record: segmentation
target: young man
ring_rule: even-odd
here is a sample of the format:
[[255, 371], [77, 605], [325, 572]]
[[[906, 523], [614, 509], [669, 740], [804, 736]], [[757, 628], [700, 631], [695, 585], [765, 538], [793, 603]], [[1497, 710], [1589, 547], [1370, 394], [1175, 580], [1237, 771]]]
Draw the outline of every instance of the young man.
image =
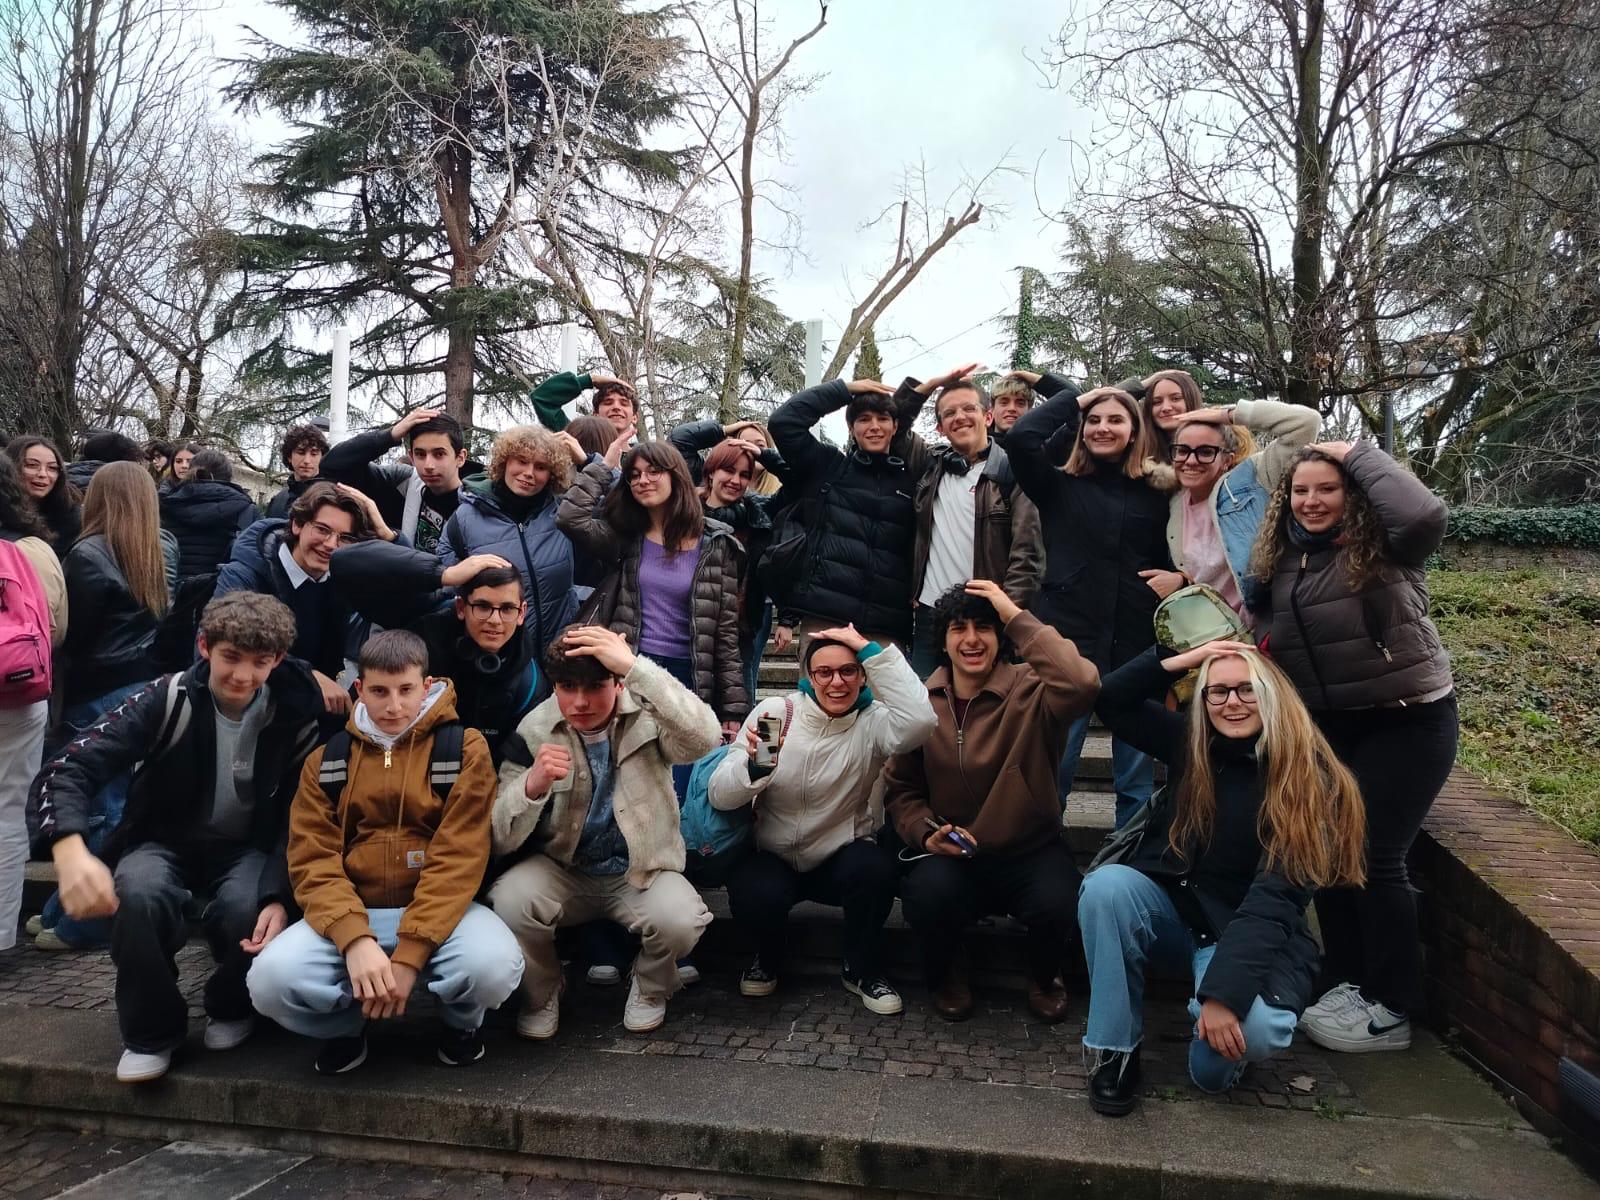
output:
[[448, 566], [432, 555], [390, 543], [372, 541], [340, 551], [333, 559], [332, 578], [358, 612], [388, 627], [405, 626], [422, 637], [428, 648], [428, 674], [455, 682], [457, 714], [462, 723], [483, 733], [497, 765], [505, 742], [523, 717], [550, 692], [536, 663], [537, 648], [525, 625], [527, 614], [521, 574], [497, 554], [477, 555]]
[[[249, 962], [283, 930], [291, 894], [283, 848], [288, 812], [302, 763], [314, 745], [322, 698], [305, 665], [284, 658], [294, 636], [294, 615], [270, 596], [241, 592], [212, 600], [202, 614], [199, 638], [201, 661], [182, 675], [154, 680], [49, 760], [33, 786], [44, 836], [51, 844], [63, 902], [71, 917], [112, 916], [111, 955], [117, 968], [116, 1005], [125, 1048], [116, 1073], [126, 1083], [161, 1077], [187, 1032], [187, 1002], [178, 987], [174, 955], [186, 939], [185, 906], [191, 894], [209, 894], [201, 926], [219, 965], [205, 988], [206, 1048], [224, 1050], [241, 1043], [253, 1029], [253, 1014], [244, 983]], [[96, 859], [85, 843], [91, 798], [105, 783], [139, 763], [121, 823]]]
[[436, 1054], [445, 1065], [464, 1065], [482, 1058], [481, 1019], [515, 990], [523, 963], [511, 934], [493, 912], [473, 902], [487, 866], [495, 776], [482, 734], [458, 726], [452, 684], [425, 676], [426, 648], [416, 634], [392, 629], [373, 636], [361, 650], [357, 703], [346, 732], [307, 757], [291, 812], [287, 870], [304, 916], [258, 958], [246, 981], [256, 1010], [294, 1032], [325, 1041], [314, 1065], [320, 1074], [344, 1074], [365, 1062], [367, 1021], [402, 1015], [419, 976], [439, 1000], [442, 1023]]
[[280, 447], [280, 461], [290, 472], [289, 483], [273, 496], [265, 511], [266, 516], [279, 519], [286, 518], [291, 504], [320, 477], [322, 460], [329, 450], [329, 444], [323, 430], [313, 424], [301, 424], [286, 431]]
[[1036, 398], [1034, 391], [1024, 380], [1008, 377], [997, 383], [992, 393], [993, 410], [994, 414], [993, 439], [1003, 445], [1007, 434], [1018, 419], [1032, 407]]
[[635, 390], [631, 385], [609, 375], [562, 372], [547, 379], [529, 394], [539, 425], [555, 432], [563, 431], [569, 420], [563, 408], [586, 390], [595, 390], [591, 405], [592, 414], [608, 421], [619, 436], [638, 427], [641, 415]]
[[144, 462], [144, 454], [138, 443], [126, 435], [106, 430], [90, 431], [82, 445], [77, 460], [67, 465], [65, 473], [69, 483], [81, 492], [86, 490], [94, 474], [107, 462], [122, 461]]
[[[991, 580], [973, 580], [946, 593], [933, 609], [942, 662], [927, 684], [939, 724], [921, 747], [891, 759], [886, 773], [886, 812], [904, 842], [929, 856], [916, 861], [901, 884], [903, 912], [918, 936], [935, 1010], [948, 1020], [963, 1020], [972, 1013], [972, 995], [959, 967], [962, 931], [983, 914], [1008, 913], [1028, 928], [1029, 1006], [1038, 1017], [1052, 1023], [1065, 1016], [1066, 998], [1058, 980], [1075, 923], [1079, 873], [1062, 839], [1055, 775], [1072, 721], [1090, 711], [1098, 692], [1098, 672], [1068, 641], [1019, 607]], [[1018, 665], [1005, 660], [1011, 649], [1024, 660]]]
[[[311, 665], [329, 713], [349, 712], [349, 695], [335, 680], [343, 668], [350, 607], [329, 580], [330, 561], [336, 549], [372, 537], [375, 508], [366, 498], [319, 480], [292, 504], [287, 520], [262, 519], [241, 531], [218, 575], [214, 594], [220, 596], [242, 590], [276, 596], [294, 612], [296, 630], [291, 653]], [[377, 535], [393, 541], [394, 533], [384, 525]]]
[[[462, 470], [469, 465], [463, 432], [458, 422], [438, 409], [425, 408], [411, 412], [387, 429], [380, 428], [350, 438], [327, 452], [320, 467], [324, 477], [348, 485], [372, 497], [384, 519], [419, 550], [435, 554], [444, 526], [459, 504]], [[408, 463], [380, 462], [398, 443], [406, 446]]]
[[1044, 558], [1037, 510], [1017, 486], [1004, 450], [990, 437], [994, 416], [989, 395], [969, 379], [960, 379], [943, 387], [934, 399], [937, 431], [947, 439], [948, 447], [933, 453], [915, 492], [916, 526], [912, 568], [912, 593], [916, 602], [911, 662], [920, 679], [926, 679], [938, 665], [941, 649], [934, 635], [933, 606], [945, 592], [971, 578], [997, 581], [1016, 605], [1026, 609], [1037, 590]]
[[563, 973], [554, 943], [557, 928], [605, 918], [623, 925], [642, 939], [624, 1012], [625, 1029], [644, 1033], [663, 1024], [668, 999], [681, 985], [676, 963], [691, 951], [711, 917], [696, 889], [682, 875], [686, 857], [671, 767], [697, 760], [722, 741], [716, 714], [662, 668], [631, 651], [624, 637], [600, 626], [568, 626], [545, 651], [544, 666], [555, 693], [522, 721], [505, 749], [493, 819], [494, 853], [515, 859], [490, 890], [490, 903], [513, 930], [527, 962], [517, 1033], [532, 1039], [548, 1039], [557, 1032]]

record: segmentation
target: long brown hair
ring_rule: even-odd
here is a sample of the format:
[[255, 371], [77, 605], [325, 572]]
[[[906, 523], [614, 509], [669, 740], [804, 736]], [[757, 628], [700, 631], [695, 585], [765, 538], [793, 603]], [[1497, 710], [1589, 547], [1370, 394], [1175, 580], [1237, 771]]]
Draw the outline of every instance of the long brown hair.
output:
[[[1358, 785], [1317, 728], [1287, 675], [1255, 650], [1238, 653], [1248, 668], [1262, 725], [1256, 753], [1264, 779], [1256, 826], [1269, 868], [1307, 887], [1358, 886], [1365, 882], [1365, 811]], [[1169, 835], [1169, 847], [1181, 857], [1209, 844], [1214, 832], [1216, 808], [1215, 777], [1210, 756], [1214, 729], [1199, 697], [1208, 680], [1210, 665], [1225, 655], [1216, 655], [1201, 664], [1189, 718], [1186, 765], [1176, 788], [1176, 809]]]
[[39, 511], [47, 517], [56, 519], [82, 503], [82, 495], [67, 479], [65, 462], [59, 449], [47, 438], [36, 435], [21, 435], [8, 442], [6, 453], [21, 472], [28, 450], [41, 446], [49, 451], [54, 458], [59, 472], [55, 483], [47, 494], [34, 502]]
[[686, 543], [699, 541], [704, 531], [704, 516], [702, 504], [684, 459], [675, 447], [664, 441], [641, 441], [624, 455], [620, 463], [621, 477], [618, 485], [612, 489], [604, 504], [603, 514], [616, 531], [626, 536], [644, 536], [652, 526], [650, 512], [634, 498], [629, 480], [631, 472], [638, 464], [647, 464], [667, 473], [671, 481], [671, 492], [663, 525], [663, 546], [669, 557], [680, 552]]
[[1123, 407], [1130, 420], [1131, 434], [1121, 462], [1123, 474], [1132, 479], [1144, 478], [1145, 462], [1149, 455], [1146, 425], [1138, 403], [1130, 393], [1114, 387], [1102, 387], [1083, 394], [1079, 402], [1086, 398], [1091, 402], [1081, 408], [1073, 446], [1062, 470], [1073, 476], [1088, 476], [1096, 472], [1098, 460], [1089, 452], [1085, 439], [1088, 414], [1097, 406], [1110, 400]]
[[1293, 516], [1290, 500], [1295, 472], [1306, 462], [1327, 462], [1337, 469], [1344, 485], [1345, 505], [1340, 524], [1339, 544], [1345, 555], [1350, 589], [1359, 591], [1380, 574], [1387, 561], [1387, 549], [1381, 524], [1366, 495], [1357, 487], [1343, 464], [1313, 447], [1305, 447], [1296, 454], [1269, 500], [1250, 559], [1251, 571], [1260, 582], [1270, 585], [1284, 551], [1289, 548], [1288, 525]]
[[1169, 380], [1177, 385], [1183, 400], [1185, 411], [1193, 411], [1203, 406], [1204, 400], [1202, 389], [1190, 373], [1180, 369], [1167, 369], [1154, 372], [1142, 381], [1143, 395], [1140, 401], [1140, 408], [1148, 433], [1148, 453], [1162, 462], [1171, 462], [1171, 435], [1157, 426], [1153, 414], [1153, 390], [1156, 383]]
[[169, 607], [165, 560], [160, 537], [159, 507], [156, 487], [143, 465], [133, 462], [111, 462], [100, 467], [93, 476], [85, 496], [81, 538], [102, 535], [135, 601], [159, 618]]

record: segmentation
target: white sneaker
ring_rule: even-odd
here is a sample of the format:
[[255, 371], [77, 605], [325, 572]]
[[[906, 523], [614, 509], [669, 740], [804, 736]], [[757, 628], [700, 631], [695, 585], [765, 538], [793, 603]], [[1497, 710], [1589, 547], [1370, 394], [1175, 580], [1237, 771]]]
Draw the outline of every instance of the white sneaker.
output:
[[1411, 1043], [1411, 1026], [1408, 1018], [1379, 1003], [1369, 1003], [1357, 993], [1356, 1001], [1334, 1011], [1313, 1015], [1308, 1011], [1298, 1026], [1312, 1042], [1328, 1050], [1346, 1053], [1364, 1053], [1408, 1049]]
[[138, 1083], [152, 1081], [161, 1077], [169, 1070], [173, 1052], [145, 1053], [126, 1048], [119, 1059], [116, 1075], [119, 1082], [128, 1083]]
[[222, 1021], [207, 1017], [203, 1040], [204, 1045], [208, 1050], [221, 1051], [234, 1048], [246, 1040], [254, 1031], [254, 1018], [248, 1017], [231, 1021]]
[[537, 1008], [525, 1007], [518, 1013], [516, 1020], [516, 1031], [519, 1036], [533, 1040], [545, 1040], [554, 1036], [558, 1030], [561, 993], [559, 989], [552, 993], [545, 1003]]
[[1340, 1012], [1351, 1005], [1363, 1003], [1357, 985], [1349, 982], [1343, 982], [1330, 989], [1304, 1011], [1301, 1018], [1302, 1023], [1309, 1018], [1319, 1018]]
[[645, 996], [640, 991], [636, 976], [631, 984], [624, 1012], [624, 1026], [627, 1031], [637, 1033], [650, 1032], [660, 1027], [664, 1022], [668, 998], [661, 996]]
[[586, 978], [588, 983], [597, 986], [615, 986], [621, 982], [621, 974], [618, 967], [606, 964], [595, 964], [587, 967]]

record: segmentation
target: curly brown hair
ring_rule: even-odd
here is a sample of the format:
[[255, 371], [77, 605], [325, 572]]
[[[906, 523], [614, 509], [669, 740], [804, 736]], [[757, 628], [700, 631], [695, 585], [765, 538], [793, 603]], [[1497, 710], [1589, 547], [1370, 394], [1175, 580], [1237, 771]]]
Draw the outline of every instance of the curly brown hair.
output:
[[488, 473], [492, 483], [504, 483], [507, 463], [514, 458], [524, 458], [536, 463], [542, 461], [548, 464], [550, 471], [550, 486], [553, 492], [564, 492], [571, 483], [574, 466], [570, 449], [550, 431], [534, 424], [510, 427], [499, 434], [492, 445]]
[[1298, 452], [1281, 478], [1269, 501], [1251, 556], [1251, 572], [1262, 583], [1270, 586], [1282, 555], [1289, 547], [1287, 528], [1292, 515], [1290, 500], [1294, 477], [1299, 467], [1308, 462], [1324, 462], [1333, 465], [1339, 473], [1345, 489], [1345, 506], [1340, 525], [1341, 531], [1340, 543], [1346, 562], [1349, 586], [1359, 592], [1381, 573], [1387, 562], [1387, 549], [1381, 524], [1365, 493], [1358, 488], [1341, 462], [1312, 447], [1306, 447]]

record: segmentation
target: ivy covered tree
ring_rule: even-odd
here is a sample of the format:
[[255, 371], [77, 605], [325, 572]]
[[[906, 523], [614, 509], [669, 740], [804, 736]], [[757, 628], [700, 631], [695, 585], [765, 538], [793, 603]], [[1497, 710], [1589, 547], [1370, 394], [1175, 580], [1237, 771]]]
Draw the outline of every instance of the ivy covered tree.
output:
[[1019, 270], [1019, 290], [1018, 309], [1014, 324], [1014, 346], [1009, 364], [1010, 370], [1033, 370], [1035, 356], [1038, 328], [1034, 305], [1034, 285], [1038, 272], [1028, 266]]
[[260, 159], [259, 210], [240, 255], [251, 281], [249, 318], [267, 337], [246, 365], [252, 378], [290, 392], [321, 392], [329, 361], [300, 342], [308, 325], [358, 318], [362, 327], [352, 351], [352, 385], [386, 381], [412, 400], [442, 398], [447, 411], [470, 426], [477, 396], [506, 399], [527, 389], [529, 330], [569, 319], [537, 273], [511, 261], [511, 227], [541, 228], [564, 254], [605, 237], [584, 219], [604, 197], [634, 184], [669, 182], [679, 169], [677, 155], [646, 144], [677, 109], [668, 74], [681, 52], [662, 15], [611, 0], [274, 0], [299, 23], [295, 45], [258, 37], [229, 96], [245, 111], [272, 110], [290, 126], [286, 138]]
[[882, 362], [876, 342], [874, 329], [869, 326], [863, 335], [854, 370], [853, 378], [879, 380], [882, 376]]

